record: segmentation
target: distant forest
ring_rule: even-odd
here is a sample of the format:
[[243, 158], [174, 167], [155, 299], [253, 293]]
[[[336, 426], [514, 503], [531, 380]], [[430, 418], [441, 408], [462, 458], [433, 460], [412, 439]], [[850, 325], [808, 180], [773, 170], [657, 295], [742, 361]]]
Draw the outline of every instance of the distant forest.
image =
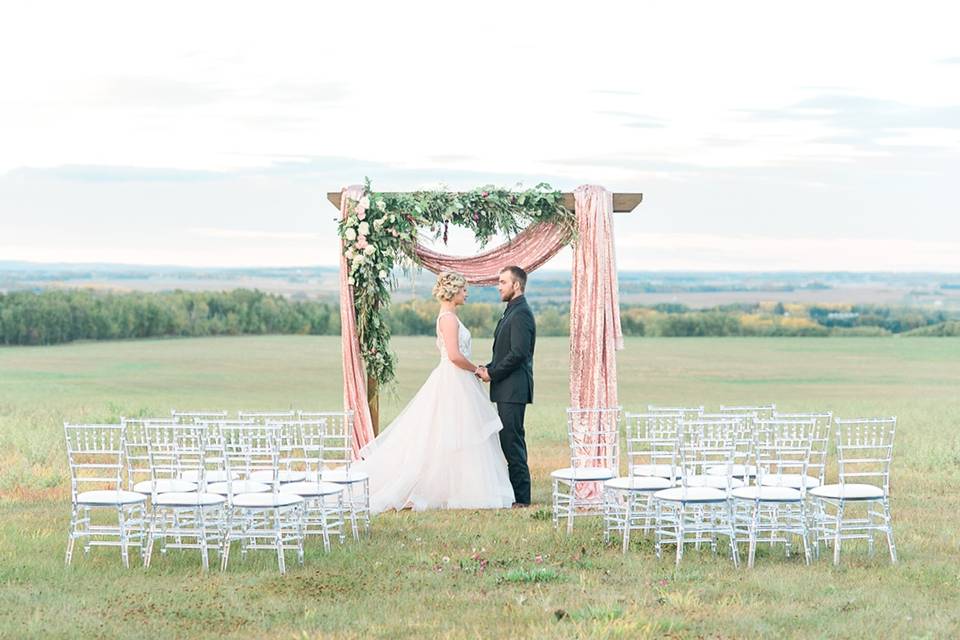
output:
[[[168, 337], [280, 334], [338, 335], [340, 331], [339, 307], [329, 302], [293, 301], [280, 295], [245, 289], [222, 292], [107, 293], [80, 289], [0, 293], [0, 345], [48, 345], [81, 340], [107, 340]], [[694, 310], [680, 304], [621, 305], [622, 328], [626, 336], [675, 337], [714, 336], [960, 336], [960, 319], [956, 313], [921, 308], [874, 305], [815, 305], [765, 303], [726, 305]], [[391, 304], [386, 317], [394, 335], [433, 335], [438, 305], [431, 300], [413, 300]], [[566, 336], [569, 332], [569, 304], [534, 302], [539, 336]], [[491, 337], [504, 305], [481, 302], [466, 305], [460, 315], [475, 337]]]

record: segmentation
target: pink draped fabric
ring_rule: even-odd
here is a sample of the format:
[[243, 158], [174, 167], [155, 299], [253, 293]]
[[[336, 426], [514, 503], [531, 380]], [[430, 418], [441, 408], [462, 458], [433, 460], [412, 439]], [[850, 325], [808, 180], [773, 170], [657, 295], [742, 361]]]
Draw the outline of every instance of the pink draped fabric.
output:
[[[359, 450], [374, 438], [371, 416], [367, 400], [367, 386], [365, 370], [360, 353], [359, 339], [357, 333], [353, 289], [348, 282], [348, 268], [341, 240], [340, 279], [340, 300], [342, 355], [344, 387], [344, 408], [354, 411], [353, 454], [355, 459], [359, 459]], [[348, 199], [359, 200], [363, 194], [363, 186], [354, 185], [341, 190], [341, 218], [347, 218]]]
[[438, 253], [422, 245], [417, 245], [416, 252], [422, 263], [431, 272], [438, 273], [445, 270], [455, 271], [463, 275], [469, 283], [480, 285], [495, 285], [498, 281], [499, 274], [505, 266], [516, 265], [529, 272], [539, 268], [569, 243], [569, 239], [560, 227], [545, 222], [527, 228], [506, 243], [495, 248], [471, 257], [456, 257]]
[[[618, 406], [616, 359], [615, 351], [624, 347], [620, 320], [618, 282], [613, 238], [612, 193], [600, 186], [584, 185], [574, 191], [579, 238], [574, 253], [570, 317], [570, 404], [572, 408], [613, 408]], [[599, 462], [613, 453], [610, 442], [601, 442], [599, 435], [595, 440], [587, 439], [596, 449], [590, 453]], [[576, 422], [577, 428], [594, 432], [600, 430], [599, 415], [595, 419]], [[585, 498], [595, 497], [600, 489], [591, 484], [583, 487], [580, 495]]]

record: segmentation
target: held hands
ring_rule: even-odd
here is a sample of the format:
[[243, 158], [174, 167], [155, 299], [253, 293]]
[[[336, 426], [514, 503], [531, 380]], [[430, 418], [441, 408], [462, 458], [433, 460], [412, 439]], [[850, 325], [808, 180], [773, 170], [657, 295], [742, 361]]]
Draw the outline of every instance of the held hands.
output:
[[474, 372], [477, 378], [485, 382], [490, 382], [490, 378], [486, 367], [478, 366]]

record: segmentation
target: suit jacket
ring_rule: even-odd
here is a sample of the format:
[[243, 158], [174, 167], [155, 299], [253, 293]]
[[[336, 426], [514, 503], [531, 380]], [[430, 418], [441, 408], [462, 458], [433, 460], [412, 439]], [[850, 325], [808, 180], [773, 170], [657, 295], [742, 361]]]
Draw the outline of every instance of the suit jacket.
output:
[[506, 402], [527, 404], [533, 402], [533, 359], [536, 336], [536, 330], [534, 317], [524, 295], [510, 301], [495, 330], [493, 349], [493, 360], [487, 366], [490, 379], [490, 399], [494, 402]]

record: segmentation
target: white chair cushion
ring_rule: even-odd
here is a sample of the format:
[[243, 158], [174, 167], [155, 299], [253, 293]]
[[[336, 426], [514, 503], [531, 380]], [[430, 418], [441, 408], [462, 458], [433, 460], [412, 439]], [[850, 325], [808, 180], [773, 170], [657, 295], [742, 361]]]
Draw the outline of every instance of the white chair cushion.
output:
[[[260, 482], [249, 480], [234, 480], [232, 483], [232, 491], [234, 495], [248, 493], [259, 493], [271, 491], [270, 485]], [[224, 495], [228, 495], [231, 490], [230, 483], [226, 482], [217, 482], [207, 485], [208, 492]]]
[[880, 499], [884, 497], [884, 493], [881, 488], [873, 485], [865, 484], [846, 484], [842, 486], [838, 484], [830, 484], [814, 488], [809, 492], [812, 496], [831, 499], [860, 500], [865, 500]]
[[634, 476], [628, 477], [616, 478], [605, 482], [604, 487], [618, 490], [635, 491], [655, 491], [671, 487], [671, 481], [667, 478], [651, 476]]
[[322, 472], [321, 479], [324, 481], [342, 484], [361, 482], [368, 480], [370, 476], [366, 473], [352, 469], [348, 471], [342, 467], [337, 469], [325, 470]]
[[782, 474], [778, 475], [764, 475], [759, 483], [763, 486], [774, 486], [787, 487], [797, 489], [801, 488], [805, 484], [805, 489], [811, 489], [820, 485], [820, 480], [812, 476], [804, 476], [801, 474]]
[[182, 492], [172, 492], [158, 495], [152, 503], [156, 506], [164, 506], [201, 507], [218, 505], [226, 503], [226, 497], [218, 494], [210, 493]]
[[799, 490], [787, 487], [769, 486], [748, 486], [735, 489], [730, 493], [734, 498], [753, 501], [758, 499], [762, 502], [798, 502], [802, 501], [802, 496]]
[[171, 479], [158, 479], [154, 485], [151, 480], [147, 480], [136, 483], [132, 489], [136, 492], [149, 495], [155, 491], [158, 493], [166, 493], [170, 492], [185, 493], [196, 491], [197, 487], [196, 483], [191, 481]]
[[679, 473], [679, 469], [677, 469], [668, 464], [642, 464], [633, 466], [633, 474], [639, 476], [651, 476], [669, 478], [675, 474]]
[[[688, 487], [709, 487], [719, 489], [727, 489], [727, 478], [723, 475], [692, 475], [685, 480]], [[744, 486], [744, 482], [736, 478], [731, 478], [729, 488], [736, 488]]]
[[[731, 476], [740, 478], [745, 477], [754, 477], [758, 474], [755, 465], [733, 464], [729, 466], [731, 467]], [[726, 474], [727, 470], [726, 465], [715, 465], [707, 468], [706, 473], [709, 475], [718, 475], [722, 476]]]
[[109, 490], [93, 490], [79, 493], [77, 497], [77, 503], [87, 505], [118, 505], [133, 504], [145, 502], [148, 496], [138, 492]]
[[298, 495], [286, 492], [277, 494], [269, 493], [247, 493], [234, 496], [233, 505], [236, 507], [259, 508], [284, 507], [298, 504], [303, 502], [303, 498]]
[[294, 493], [300, 496], [308, 497], [317, 496], [331, 496], [339, 493], [343, 493], [343, 485], [335, 482], [293, 482], [283, 485], [283, 493]]
[[[224, 470], [208, 470], [204, 472], [204, 478], [206, 482], [222, 482], [228, 480], [228, 473]], [[200, 474], [198, 470], [189, 470], [181, 473], [181, 479], [198, 483]], [[237, 479], [241, 476], [239, 472], [234, 471], [231, 475], [233, 479]]]
[[580, 468], [565, 468], [557, 470], [551, 473], [551, 477], [556, 479], [569, 480], [597, 481], [613, 479], [618, 475], [609, 469], [598, 467], [584, 467]]
[[726, 492], [710, 487], [689, 487], [685, 489], [682, 487], [675, 487], [655, 492], [654, 498], [667, 501], [679, 502], [702, 503], [711, 503], [726, 502]]
[[[279, 482], [284, 483], [300, 482], [306, 479], [306, 472], [287, 470], [278, 470], [278, 478]], [[269, 483], [273, 481], [273, 472], [269, 470], [261, 470], [250, 473], [250, 479], [257, 481]]]

